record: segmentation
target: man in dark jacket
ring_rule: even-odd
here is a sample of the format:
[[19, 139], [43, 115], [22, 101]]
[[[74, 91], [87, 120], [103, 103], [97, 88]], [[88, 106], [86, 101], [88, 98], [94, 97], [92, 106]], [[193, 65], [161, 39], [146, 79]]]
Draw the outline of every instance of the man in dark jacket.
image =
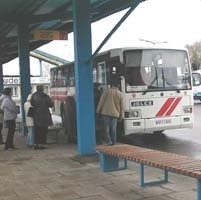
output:
[[33, 94], [31, 100], [31, 104], [33, 107], [34, 112], [33, 116], [35, 133], [35, 144], [34, 148], [37, 149], [44, 149], [45, 147], [41, 145], [47, 144], [46, 143], [46, 139], [48, 130], [48, 126], [52, 125], [52, 121], [51, 114], [49, 110], [49, 108], [53, 107], [53, 103], [48, 95], [44, 93], [44, 89], [43, 85], [38, 85], [37, 87], [37, 91], [34, 93]]

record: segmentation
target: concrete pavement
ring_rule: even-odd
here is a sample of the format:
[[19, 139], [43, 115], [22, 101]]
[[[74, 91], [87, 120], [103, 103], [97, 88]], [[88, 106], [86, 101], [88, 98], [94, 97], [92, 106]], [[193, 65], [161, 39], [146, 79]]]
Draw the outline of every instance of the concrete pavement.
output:
[[[105, 173], [100, 170], [98, 160], [98, 156], [81, 157], [77, 155], [77, 149], [76, 145], [70, 145], [65, 143], [65, 137], [60, 133], [59, 144], [49, 144], [47, 149], [43, 150], [35, 150], [27, 148], [25, 142], [25, 137], [16, 133], [15, 138], [15, 144], [17, 149], [13, 151], [7, 151], [3, 150], [3, 145], [0, 145], [0, 200], [143, 200], [196, 200], [196, 180], [188, 177], [170, 173], [169, 178], [169, 183], [156, 186], [151, 186], [143, 188], [139, 186], [139, 165], [135, 163], [129, 162], [128, 165], [129, 169], [127, 170]], [[161, 175], [161, 171], [150, 167], [146, 169], [146, 175], [148, 179], [159, 177]]]

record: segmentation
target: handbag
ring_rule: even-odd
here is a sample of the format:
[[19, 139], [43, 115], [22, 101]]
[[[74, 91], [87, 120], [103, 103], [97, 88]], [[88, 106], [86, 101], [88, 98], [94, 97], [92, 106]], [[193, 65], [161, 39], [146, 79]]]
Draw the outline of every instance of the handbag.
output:
[[29, 109], [27, 113], [28, 118], [29, 117], [33, 117], [34, 113], [34, 108], [33, 107], [29, 107]]

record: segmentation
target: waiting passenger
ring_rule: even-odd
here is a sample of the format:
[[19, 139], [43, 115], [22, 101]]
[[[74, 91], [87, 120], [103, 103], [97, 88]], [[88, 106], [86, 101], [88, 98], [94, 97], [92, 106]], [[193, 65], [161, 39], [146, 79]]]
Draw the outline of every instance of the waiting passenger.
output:
[[12, 89], [10, 88], [5, 88], [3, 94], [4, 92], [5, 96], [3, 99], [2, 103], [1, 108], [4, 112], [4, 122], [5, 122], [8, 129], [7, 138], [6, 136], [5, 150], [10, 150], [14, 149], [14, 146], [13, 141], [16, 125], [16, 120], [15, 122], [18, 112], [19, 114], [19, 109], [16, 105], [16, 104], [12, 99]]
[[38, 85], [37, 87], [37, 91], [34, 93], [33, 94], [31, 98], [31, 104], [33, 107], [34, 112], [33, 113], [33, 117], [35, 134], [34, 143], [35, 141], [34, 149], [42, 149], [46, 148], [42, 145], [46, 144], [47, 134], [48, 130], [48, 126], [53, 125], [51, 115], [49, 108], [53, 107], [53, 103], [48, 95], [44, 93], [44, 89], [43, 85]]
[[123, 96], [121, 92], [119, 90], [117, 80], [113, 79], [112, 87], [105, 90], [101, 96], [98, 106], [97, 110], [97, 114], [101, 114], [103, 117], [105, 132], [105, 141], [107, 145], [114, 145], [116, 142], [116, 136], [117, 120], [120, 119], [120, 121], [123, 117], [124, 109], [123, 100]]
[[26, 142], [28, 147], [32, 147], [34, 144], [34, 128], [33, 115], [32, 117], [27, 115], [30, 108], [31, 107], [32, 107], [30, 102], [32, 94], [29, 94], [27, 98], [27, 100], [24, 104], [25, 117], [26, 125], [26, 126], [28, 130], [27, 140]]

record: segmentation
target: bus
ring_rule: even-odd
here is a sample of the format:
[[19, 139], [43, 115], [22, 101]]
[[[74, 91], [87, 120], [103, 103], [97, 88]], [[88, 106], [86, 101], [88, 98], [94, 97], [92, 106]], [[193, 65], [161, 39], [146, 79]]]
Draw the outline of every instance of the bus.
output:
[[193, 96], [194, 100], [200, 100], [201, 102], [201, 70], [196, 70], [192, 72], [193, 86]]
[[[186, 49], [152, 48], [118, 48], [109, 50], [101, 53], [96, 56], [93, 61], [93, 78], [94, 86], [98, 86], [103, 89], [110, 87], [113, 80], [114, 75], [118, 77], [120, 89], [124, 97], [124, 118], [119, 126], [124, 135], [127, 135], [135, 133], [162, 133], [164, 130], [193, 127], [193, 104], [192, 81], [191, 70], [188, 53]], [[61, 116], [65, 109], [64, 110], [65, 99], [76, 94], [75, 93], [74, 62], [51, 69], [51, 79], [50, 94], [54, 102], [54, 113]], [[96, 89], [93, 95], [96, 96]]]

